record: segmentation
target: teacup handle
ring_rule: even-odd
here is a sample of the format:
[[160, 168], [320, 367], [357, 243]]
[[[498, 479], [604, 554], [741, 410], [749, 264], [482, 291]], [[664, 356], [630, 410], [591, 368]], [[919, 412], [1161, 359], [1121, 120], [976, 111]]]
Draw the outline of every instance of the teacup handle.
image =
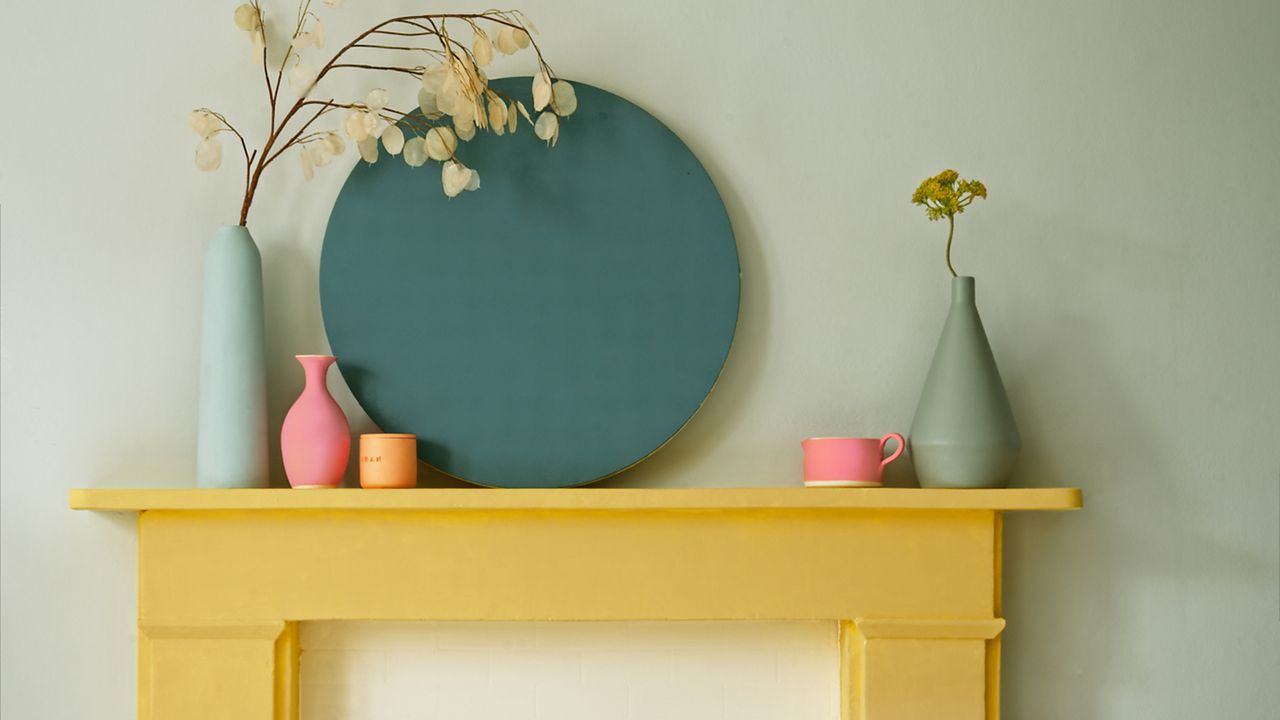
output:
[[881, 438], [879, 446], [881, 455], [883, 456], [884, 447], [890, 439], [896, 439], [897, 443], [897, 447], [893, 453], [888, 457], [882, 460], [880, 464], [881, 469], [891, 462], [899, 457], [904, 450], [905, 444], [903, 436], [895, 432], [887, 434]]

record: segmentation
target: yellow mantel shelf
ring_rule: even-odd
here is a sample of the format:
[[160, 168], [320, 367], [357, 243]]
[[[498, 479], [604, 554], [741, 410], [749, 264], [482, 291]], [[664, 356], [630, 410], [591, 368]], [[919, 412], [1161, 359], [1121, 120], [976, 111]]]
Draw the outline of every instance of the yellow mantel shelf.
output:
[[607, 510], [616, 511], [641, 510], [795, 509], [810, 510], [868, 509], [1033, 511], [1059, 511], [1079, 509], [1083, 501], [1079, 488], [976, 489], [968, 490], [897, 488], [825, 488], [782, 487], [776, 488], [596, 489], [421, 489], [393, 490], [333, 489], [305, 490], [275, 489], [199, 489], [99, 488], [70, 490], [71, 509], [126, 512], [157, 510]]

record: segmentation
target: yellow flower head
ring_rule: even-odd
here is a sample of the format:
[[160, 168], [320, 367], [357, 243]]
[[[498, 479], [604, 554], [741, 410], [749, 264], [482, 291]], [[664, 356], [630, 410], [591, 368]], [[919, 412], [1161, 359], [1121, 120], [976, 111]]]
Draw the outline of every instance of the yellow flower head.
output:
[[962, 213], [974, 198], [987, 198], [987, 191], [983, 183], [977, 180], [960, 180], [956, 170], [947, 169], [935, 176], [927, 179], [917, 188], [912, 197], [912, 204], [924, 205], [929, 220], [936, 220]]

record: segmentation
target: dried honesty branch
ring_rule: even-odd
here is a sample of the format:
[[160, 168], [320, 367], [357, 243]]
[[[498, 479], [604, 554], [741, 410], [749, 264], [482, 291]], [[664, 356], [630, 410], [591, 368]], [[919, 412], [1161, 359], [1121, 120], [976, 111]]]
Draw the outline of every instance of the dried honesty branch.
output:
[[221, 144], [211, 137], [203, 139], [197, 146], [195, 157], [195, 162], [198, 168], [205, 171], [210, 171], [215, 170], [221, 165], [222, 149]]
[[300, 96], [304, 96], [312, 87], [317, 79], [317, 75], [316, 71], [304, 62], [298, 61], [291, 70], [289, 74], [289, 80], [290, 90]]
[[236, 26], [241, 30], [248, 32], [252, 32], [261, 28], [261, 18], [258, 10], [256, 6], [248, 4], [242, 4], [235, 9], [233, 18]]
[[464, 191], [470, 191], [478, 189], [480, 185], [479, 173], [453, 160], [445, 161], [442, 167], [442, 182], [445, 194], [452, 198]]
[[208, 138], [222, 128], [222, 124], [212, 112], [206, 109], [198, 109], [192, 111], [188, 116], [188, 127], [203, 139]]
[[441, 161], [451, 160], [457, 147], [457, 140], [455, 134], [447, 127], [440, 126], [429, 129], [424, 138], [426, 154], [430, 159]]
[[404, 135], [399, 126], [395, 125], [388, 125], [381, 135], [381, 139], [384, 149], [390, 154], [394, 156], [399, 155], [403, 148], [405, 140]]
[[294, 49], [303, 49], [309, 47], [323, 47], [325, 43], [325, 37], [324, 26], [318, 17], [313, 22], [311, 31], [299, 33], [293, 40], [291, 44]]
[[[194, 109], [187, 117], [188, 127], [200, 137], [195, 156], [197, 168], [210, 172], [221, 166], [222, 148], [218, 135], [231, 132], [237, 139], [245, 159], [245, 189], [239, 221], [244, 225], [264, 170], [289, 149], [296, 148], [305, 181], [347, 149], [338, 131], [313, 129], [313, 125], [335, 111], [344, 111], [340, 126], [365, 162], [374, 163], [379, 159], [379, 145], [389, 156], [400, 156], [410, 167], [421, 167], [429, 161], [441, 162], [441, 187], [449, 198], [480, 188], [479, 172], [458, 160], [459, 143], [471, 140], [479, 130], [501, 135], [516, 133], [520, 118], [532, 125], [536, 136], [554, 147], [558, 139], [561, 119], [575, 113], [578, 101], [572, 84], [556, 78], [533, 39], [537, 28], [519, 11], [413, 14], [388, 18], [358, 35], [321, 64], [308, 62], [303, 54], [326, 46], [326, 28], [308, 0], [300, 1], [278, 64], [270, 63], [268, 19], [259, 0], [252, 0], [235, 7], [232, 23], [247, 35], [254, 61], [261, 65], [268, 103], [270, 130], [264, 144], [251, 152], [245, 137], [221, 115], [207, 108]], [[408, 110], [394, 109], [392, 93], [381, 87], [372, 88], [362, 100], [340, 101], [316, 90], [328, 75], [341, 70], [410, 75], [421, 83]], [[523, 102], [490, 87], [485, 71], [496, 54], [511, 55], [532, 47], [537, 65], [531, 91], [537, 119], [533, 119]], [[284, 80], [297, 100], [290, 105], [279, 97]], [[472, 42], [461, 43], [459, 35], [469, 29]], [[340, 7], [342, 0], [322, 0], [325, 6]]]
[[534, 109], [540, 111], [550, 103], [552, 98], [552, 86], [548, 73], [543, 71], [534, 77], [532, 85], [532, 92], [534, 104]]
[[543, 112], [539, 116], [535, 126], [535, 133], [537, 137], [547, 142], [549, 146], [554, 146], [558, 138], [559, 124], [557, 116], [553, 113], [549, 112]]
[[571, 84], [563, 80], [559, 80], [554, 83], [552, 87], [552, 101], [555, 111], [558, 115], [566, 117], [573, 114], [576, 110], [577, 106], [576, 92]]
[[424, 146], [424, 139], [420, 137], [415, 137], [406, 141], [403, 150], [403, 156], [406, 163], [412, 167], [420, 167], [426, 163], [428, 156]]

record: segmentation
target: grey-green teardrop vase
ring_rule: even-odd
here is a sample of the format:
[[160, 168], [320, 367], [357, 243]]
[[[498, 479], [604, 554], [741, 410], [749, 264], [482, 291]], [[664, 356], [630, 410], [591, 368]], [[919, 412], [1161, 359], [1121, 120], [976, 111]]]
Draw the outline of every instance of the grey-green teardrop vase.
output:
[[246, 227], [229, 225], [218, 228], [205, 255], [197, 450], [197, 486], [213, 488], [264, 488], [268, 486], [268, 447], [263, 286], [260, 252]]
[[976, 306], [974, 278], [963, 275], [952, 279], [952, 302], [915, 414], [908, 443], [920, 486], [928, 488], [997, 488], [1006, 486], [1022, 444], [1006, 393]]

